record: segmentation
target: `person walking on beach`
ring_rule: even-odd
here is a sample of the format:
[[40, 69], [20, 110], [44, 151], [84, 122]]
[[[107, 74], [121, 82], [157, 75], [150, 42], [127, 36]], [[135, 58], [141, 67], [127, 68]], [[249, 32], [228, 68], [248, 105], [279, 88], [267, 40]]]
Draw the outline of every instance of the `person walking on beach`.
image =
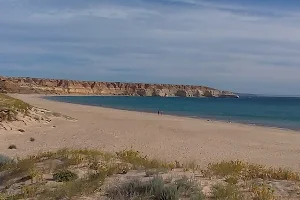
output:
[[160, 115], [160, 111], [158, 109], [157, 114]]

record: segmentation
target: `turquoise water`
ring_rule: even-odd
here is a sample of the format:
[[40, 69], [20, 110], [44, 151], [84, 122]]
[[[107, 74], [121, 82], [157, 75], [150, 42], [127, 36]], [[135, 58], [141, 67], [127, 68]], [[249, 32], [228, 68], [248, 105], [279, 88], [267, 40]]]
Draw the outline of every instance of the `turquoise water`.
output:
[[150, 112], [157, 113], [158, 110], [162, 110], [164, 114], [185, 116], [192, 117], [198, 117], [228, 121], [259, 125], [300, 130], [300, 97], [242, 97], [238, 99], [214, 98], [170, 98], [148, 97], [107, 96], [56, 96], [54, 97], [47, 97], [52, 100], [72, 103], [107, 107], [112, 108], [139, 111]]

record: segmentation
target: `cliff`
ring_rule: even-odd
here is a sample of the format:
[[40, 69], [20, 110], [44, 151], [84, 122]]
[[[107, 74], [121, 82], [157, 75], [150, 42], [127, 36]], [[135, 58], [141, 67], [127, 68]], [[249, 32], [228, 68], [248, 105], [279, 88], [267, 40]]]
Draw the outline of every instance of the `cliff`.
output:
[[70, 94], [87, 95], [118, 95], [141, 96], [152, 96], [171, 97], [175, 96], [182, 97], [230, 97], [235, 98], [238, 96], [231, 92], [218, 90], [216, 89], [203, 86], [182, 85], [160, 84], [129, 83], [111, 82], [100, 82], [84, 81], [64, 80], [50, 79], [32, 78], [10, 77], [0, 77], [0, 92], [31, 94], [53, 94], [66, 95]]

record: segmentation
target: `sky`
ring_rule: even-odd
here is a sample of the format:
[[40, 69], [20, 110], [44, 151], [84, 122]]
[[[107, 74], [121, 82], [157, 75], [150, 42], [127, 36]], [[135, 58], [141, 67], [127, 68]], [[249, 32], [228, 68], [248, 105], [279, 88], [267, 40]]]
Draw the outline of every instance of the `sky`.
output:
[[300, 0], [161, 0], [0, 0], [0, 75], [83, 80], [160, 83], [204, 85], [220, 89], [246, 93], [290, 95], [300, 95]]

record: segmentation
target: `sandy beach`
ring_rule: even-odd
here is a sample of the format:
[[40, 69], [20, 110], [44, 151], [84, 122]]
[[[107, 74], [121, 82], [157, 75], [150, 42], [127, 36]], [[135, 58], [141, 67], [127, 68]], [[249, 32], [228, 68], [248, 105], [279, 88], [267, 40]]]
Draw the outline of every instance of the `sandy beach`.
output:
[[[24, 156], [42, 151], [54, 150], [66, 147], [71, 148], [95, 148], [113, 152], [119, 150], [132, 147], [152, 157], [170, 161], [178, 160], [182, 162], [195, 161], [204, 166], [210, 162], [215, 162], [223, 160], [234, 160], [238, 159], [251, 162], [272, 166], [288, 167], [296, 170], [300, 170], [300, 132], [273, 128], [253, 126], [241, 124], [229, 123], [182, 117], [170, 116], [159, 116], [156, 114], [136, 112], [89, 106], [71, 104], [51, 101], [43, 99], [35, 95], [13, 95], [18, 98], [34, 106], [40, 107], [72, 117], [76, 119], [76, 122], [58, 118], [53, 120], [49, 124], [37, 123], [26, 126], [24, 133], [13, 131], [7, 131], [1, 130], [0, 135], [0, 153], [11, 157]], [[15, 144], [18, 148], [15, 150], [8, 150], [9, 144]], [[29, 141], [30, 136], [36, 139], [34, 143]]]

